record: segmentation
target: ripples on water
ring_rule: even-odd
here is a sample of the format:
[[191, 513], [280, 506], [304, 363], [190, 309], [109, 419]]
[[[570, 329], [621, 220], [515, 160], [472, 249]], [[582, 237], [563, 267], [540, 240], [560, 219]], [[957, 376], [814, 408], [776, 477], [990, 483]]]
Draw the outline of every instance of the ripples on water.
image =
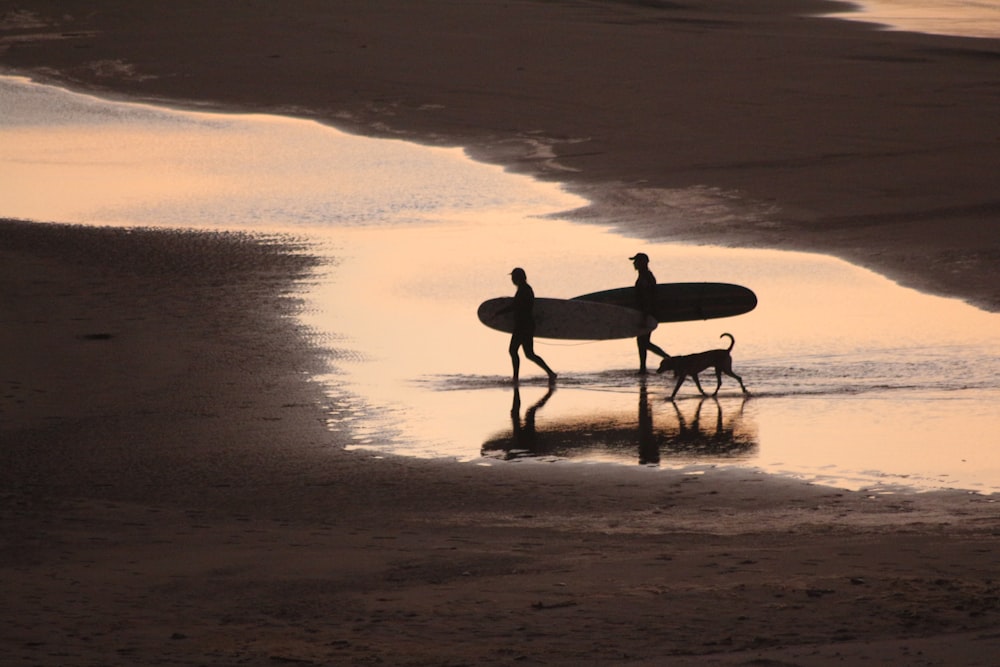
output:
[[[952, 300], [923, 295], [833, 258], [804, 254], [651, 244], [591, 224], [578, 225], [554, 215], [584, 203], [557, 188], [469, 161], [459, 152], [349, 136], [312, 122], [283, 118], [192, 113], [110, 102], [9, 78], [0, 80], [0, 216], [95, 224], [294, 231], [332, 261], [311, 283], [303, 319], [321, 343], [339, 349], [331, 391], [330, 420], [353, 434], [354, 447], [408, 455], [490, 462], [500, 459], [600, 461], [663, 466], [743, 465], [854, 488], [953, 486], [986, 491], [1000, 490], [1000, 465], [996, 452], [1000, 318]], [[735, 335], [734, 364], [754, 396], [746, 401], [725, 377], [719, 399], [701, 400], [688, 383], [672, 404], [669, 377], [637, 378], [634, 341], [538, 342], [538, 350], [561, 375], [554, 393], [528, 363], [519, 392], [508, 385], [507, 337], [480, 325], [474, 313], [481, 300], [514, 293], [507, 274], [514, 265], [524, 266], [539, 296], [567, 297], [634, 282], [629, 256], [640, 249], [648, 253], [660, 281], [726, 281], [755, 289], [761, 305], [751, 314], [723, 320], [661, 325], [653, 340], [676, 355], [716, 347], [724, 330]], [[680, 191], [672, 203], [685, 215], [712, 215], [718, 205], [701, 191], [693, 198]]]

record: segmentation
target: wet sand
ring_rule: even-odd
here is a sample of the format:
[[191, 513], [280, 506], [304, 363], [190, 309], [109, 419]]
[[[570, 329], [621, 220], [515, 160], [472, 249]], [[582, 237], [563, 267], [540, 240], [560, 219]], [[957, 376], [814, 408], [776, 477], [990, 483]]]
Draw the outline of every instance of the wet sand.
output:
[[[342, 450], [348, 435], [326, 421], [330, 398], [306, 379], [325, 358], [294, 319], [299, 280], [308, 280], [313, 262], [294, 239], [258, 239], [239, 235], [102, 229], [0, 222], [0, 498], [1, 644], [6, 662], [17, 665], [164, 664], [276, 664], [989, 665], [1000, 647], [996, 498], [958, 492], [870, 496], [741, 472], [715, 470], [699, 475], [626, 468], [522, 463], [487, 467], [380, 457]], [[864, 259], [912, 282], [996, 306], [994, 204], [984, 182], [996, 168], [996, 130], [983, 124], [996, 100], [994, 43], [878, 33], [781, 14], [785, 5], [729, 3], [586, 5], [366, 3], [347, 18], [322, 16], [326, 3], [248, 6], [171, 3], [170, 17], [127, 11], [128, 3], [27, 3], [48, 16], [75, 16], [52, 24], [20, 16], [17, 44], [0, 54], [0, 63], [126, 94], [315, 116], [369, 131], [472, 145], [478, 153], [534, 173], [567, 176], [639, 225], [649, 214], [598, 187], [611, 181], [657, 189], [707, 183], [738, 190], [783, 212], [755, 228], [690, 229], [676, 224], [649, 233], [725, 243], [810, 247]], [[587, 138], [584, 143], [552, 143], [568, 173], [523, 153], [526, 141]], [[660, 84], [664, 98], [644, 92]]]

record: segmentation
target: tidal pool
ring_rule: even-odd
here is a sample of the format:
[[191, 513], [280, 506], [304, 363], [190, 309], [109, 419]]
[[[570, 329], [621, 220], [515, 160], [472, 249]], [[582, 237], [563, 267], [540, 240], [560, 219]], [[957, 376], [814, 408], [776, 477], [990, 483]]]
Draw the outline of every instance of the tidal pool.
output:
[[[958, 301], [922, 294], [835, 258], [810, 254], [646, 242], [598, 224], [579, 224], [560, 214], [586, 204], [557, 187], [468, 160], [461, 151], [351, 136], [315, 122], [271, 116], [194, 113], [104, 100], [7, 76], [0, 79], [0, 217], [117, 226], [149, 226], [295, 233], [328, 262], [307, 284], [306, 304], [300, 315], [320, 345], [338, 352], [329, 376], [315, 378], [330, 388], [329, 420], [352, 434], [354, 448], [418, 457], [447, 457], [479, 464], [533, 463], [642, 465], [697, 470], [706, 466], [741, 466], [847, 488], [872, 490], [958, 488], [987, 493], [1000, 491], [1000, 458], [997, 454], [1000, 318]], [[520, 388], [510, 386], [506, 336], [479, 324], [476, 306], [488, 298], [513, 294], [509, 270], [521, 265], [539, 296], [566, 297], [633, 283], [635, 275], [628, 257], [641, 249], [661, 282], [716, 281], [743, 284], [755, 290], [760, 306], [749, 314], [727, 319], [660, 325], [652, 339], [674, 355], [720, 346], [723, 331], [735, 336], [734, 365], [752, 393], [748, 399], [725, 377], [718, 399], [702, 399], [690, 383], [670, 402], [671, 382], [666, 376], [637, 376], [635, 341], [570, 342], [538, 340], [535, 348], [561, 376], [553, 391], [530, 363], [524, 363]], [[674, 193], [681, 214], [711, 216], [715, 204], [709, 191]]]

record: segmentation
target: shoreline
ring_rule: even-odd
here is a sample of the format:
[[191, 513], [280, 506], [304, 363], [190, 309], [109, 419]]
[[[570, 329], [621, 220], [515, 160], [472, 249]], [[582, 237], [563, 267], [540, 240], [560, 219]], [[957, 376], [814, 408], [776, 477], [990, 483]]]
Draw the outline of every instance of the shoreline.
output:
[[[975, 666], [1000, 651], [996, 496], [959, 492], [876, 494], [846, 491], [743, 471], [713, 469], [700, 474], [618, 467], [525, 463], [486, 466], [395, 458], [344, 450], [350, 436], [329, 423], [329, 398], [304, 378], [321, 363], [316, 344], [294, 319], [298, 281], [307, 279], [316, 262], [295, 238], [0, 221], [0, 378], [0, 565], [7, 603], [0, 612], [0, 646], [15, 665], [448, 664], [796, 665], [813, 667], [850, 663]], [[531, 75], [537, 115], [511, 120], [475, 80], [475, 70], [435, 86], [424, 61], [394, 60], [337, 84], [344, 95], [326, 98], [307, 84], [322, 74], [361, 66], [347, 57], [388, 44], [354, 26], [272, 16], [279, 45], [254, 40], [253, 7], [220, 38], [218, 58], [196, 58], [189, 41], [215, 34], [210, 21], [225, 18], [227, 3], [212, 4], [203, 22], [184, 14], [203, 3], [170, 3], [175, 13], [156, 21], [129, 11], [125, 1], [106, 3], [104, 13], [59, 26], [56, 40], [18, 44], [17, 61], [57, 62], [71, 81], [85, 71], [134, 99], [224, 92], [228, 105], [272, 111], [352, 109], [359, 130], [389, 119], [432, 142], [472, 137], [471, 146], [514, 168], [558, 176], [524, 155], [529, 142], [561, 136], [542, 121], [553, 98], [539, 92], [559, 69]], [[744, 24], [771, 26], [766, 8], [747, 16], [735, 1], [685, 10], [671, 21], [688, 38]], [[639, 31], [652, 30], [648, 6], [594, 4], [561, 36], [612, 38], [592, 16], [633, 19]], [[707, 236], [744, 243], [821, 243], [803, 216], [798, 240], [783, 227], [712, 229]], [[628, 169], [629, 143], [616, 158], [592, 167], [580, 184], [640, 183], [651, 163]], [[340, 30], [332, 71], [311, 39], [320, 28]], [[864, 215], [854, 215], [837, 232], [845, 246], [869, 238]], [[672, 171], [650, 187], [682, 187], [685, 177], [733, 171], [712, 167]], [[580, 160], [577, 127], [552, 145], [564, 164]], [[518, 2], [500, 36], [523, 11], [552, 28], [549, 6]], [[443, 27], [467, 27], [444, 12], [410, 18]], [[907, 241], [906, 258], [926, 257], [928, 238]], [[366, 4], [375, 10], [405, 12], [407, 2]], [[614, 124], [586, 144], [615, 143]], [[444, 109], [421, 107], [438, 93], [448, 100]], [[897, 227], [885, 222], [876, 238], [892, 240]], [[61, 2], [62, 11], [82, 10], [88, 3]], [[478, 107], [486, 123], [464, 126]], [[90, 65], [108, 63], [109, 80]], [[697, 229], [669, 231], [696, 240]], [[477, 25], [503, 24], [487, 13]], [[211, 84], [236, 78], [227, 92]], [[150, 40], [152, 28], [172, 39]], [[630, 229], [644, 221], [621, 216]], [[610, 120], [597, 108], [597, 126]]]
[[[594, 203], [572, 219], [614, 224], [639, 238], [806, 251], [838, 256], [922, 291], [960, 298], [988, 311], [1000, 311], [1000, 291], [994, 279], [1000, 247], [994, 174], [1000, 172], [993, 71], [1000, 58], [1000, 40], [875, 31], [865, 24], [819, 16], [843, 4], [800, 0], [770, 0], [764, 5], [700, 0], [681, 7], [601, 3], [572, 9], [527, 1], [510, 8], [493, 1], [460, 8], [382, 0], [346, 15], [313, 13], [305, 26], [294, 12], [266, 15], [254, 9], [182, 9], [180, 5], [137, 24], [116, 1], [98, 14], [74, 14], [72, 21], [45, 15], [36, 27], [11, 31], [0, 61], [7, 68], [107, 94], [190, 108], [274, 113], [312, 118], [350, 132], [438, 145], [464, 146], [471, 157], [562, 184]], [[708, 194], [710, 214], [691, 221], [679, 215], [673, 198], [690, 187]], [[544, 42], [519, 43], [524, 24], [547, 30]], [[212, 59], [191, 59], [195, 39], [212, 44]], [[493, 65], [470, 56], [485, 49], [494, 54]], [[628, 56], [599, 59], [598, 53], [620, 53], [627, 42]], [[195, 11], [197, 30], [188, 30], [187, 13]]]

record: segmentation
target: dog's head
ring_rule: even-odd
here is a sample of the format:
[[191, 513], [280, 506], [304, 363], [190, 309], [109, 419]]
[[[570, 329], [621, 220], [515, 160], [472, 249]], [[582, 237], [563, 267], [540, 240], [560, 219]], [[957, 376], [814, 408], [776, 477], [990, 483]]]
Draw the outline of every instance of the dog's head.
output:
[[672, 371], [676, 370], [676, 366], [673, 357], [667, 356], [662, 359], [656, 373], [661, 374], [667, 371]]

